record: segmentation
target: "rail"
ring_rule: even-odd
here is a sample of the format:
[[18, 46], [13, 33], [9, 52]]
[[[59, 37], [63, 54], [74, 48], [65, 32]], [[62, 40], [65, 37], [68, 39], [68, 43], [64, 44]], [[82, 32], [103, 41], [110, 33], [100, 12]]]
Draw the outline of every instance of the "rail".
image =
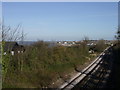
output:
[[60, 90], [67, 90], [65, 89], [70, 90], [75, 86], [75, 85], [82, 81], [85, 77], [89, 75], [89, 73], [91, 73], [92, 71], [92, 73], [96, 71], [100, 66], [103, 62], [102, 59], [105, 54], [107, 51], [111, 46], [110, 46], [106, 48], [95, 60], [80, 72], [76, 74], [73, 78], [66, 82], [57, 89]]

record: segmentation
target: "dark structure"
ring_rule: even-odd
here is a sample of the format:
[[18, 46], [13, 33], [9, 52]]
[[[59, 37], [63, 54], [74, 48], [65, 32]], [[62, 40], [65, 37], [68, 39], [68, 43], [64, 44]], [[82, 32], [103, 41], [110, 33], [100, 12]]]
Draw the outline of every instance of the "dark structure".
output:
[[4, 55], [8, 53], [11, 53], [13, 55], [19, 53], [23, 53], [25, 50], [24, 46], [20, 45], [16, 42], [5, 42], [3, 49], [4, 49]]

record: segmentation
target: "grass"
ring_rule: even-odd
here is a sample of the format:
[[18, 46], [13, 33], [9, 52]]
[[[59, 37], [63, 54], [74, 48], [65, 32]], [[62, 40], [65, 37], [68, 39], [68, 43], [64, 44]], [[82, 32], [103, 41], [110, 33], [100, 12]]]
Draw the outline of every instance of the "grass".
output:
[[82, 65], [88, 60], [86, 57], [94, 58], [95, 57], [90, 56], [88, 52], [88, 48], [89, 49], [85, 44], [78, 46], [65, 47], [61, 46], [52, 47], [48, 47], [48, 44], [43, 42], [38, 42], [30, 46], [26, 47], [26, 51], [22, 54], [18, 54], [12, 57], [11, 57], [7, 73], [5, 79], [3, 83], [3, 87], [6, 88], [28, 88], [33, 87], [37, 88], [46, 87], [50, 87], [51, 83], [57, 80], [60, 76], [64, 78], [64, 76], [74, 70], [75, 67]]

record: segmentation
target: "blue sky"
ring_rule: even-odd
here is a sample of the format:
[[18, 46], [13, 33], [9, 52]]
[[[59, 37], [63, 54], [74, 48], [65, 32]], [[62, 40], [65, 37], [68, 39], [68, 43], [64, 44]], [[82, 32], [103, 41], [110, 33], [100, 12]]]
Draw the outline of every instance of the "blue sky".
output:
[[58, 3], [52, 2], [34, 2], [36, 3], [30, 2], [22, 2], [15, 3], [11, 2], [3, 2], [3, 14], [4, 20], [6, 25], [9, 25], [13, 27], [17, 26], [21, 22], [24, 29], [24, 32], [27, 33], [26, 40], [81, 40], [86, 36], [90, 38], [91, 39], [102, 39], [100, 38], [107, 39], [114, 39], [114, 35], [115, 35], [118, 24], [118, 3], [116, 2], [56, 2]]

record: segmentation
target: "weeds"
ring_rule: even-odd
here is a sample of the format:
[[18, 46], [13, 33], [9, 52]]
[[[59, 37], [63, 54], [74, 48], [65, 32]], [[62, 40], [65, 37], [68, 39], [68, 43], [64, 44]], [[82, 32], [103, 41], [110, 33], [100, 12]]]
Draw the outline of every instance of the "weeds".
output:
[[10, 88], [17, 87], [21, 88], [36, 87], [36, 88], [47, 87], [60, 76], [63, 77], [64, 77], [65, 74], [73, 70], [74, 70], [74, 68], [85, 63], [87, 59], [86, 58], [86, 57], [90, 57], [88, 52], [89, 48], [84, 43], [80, 45], [76, 46], [66, 47], [62, 46], [48, 47], [48, 43], [42, 42], [44, 41], [40, 41], [30, 46], [27, 46], [25, 52], [21, 54], [17, 54], [12, 57], [11, 58], [8, 69], [7, 75], [4, 82], [3, 81], [3, 86], [4, 88], [8, 87]]

